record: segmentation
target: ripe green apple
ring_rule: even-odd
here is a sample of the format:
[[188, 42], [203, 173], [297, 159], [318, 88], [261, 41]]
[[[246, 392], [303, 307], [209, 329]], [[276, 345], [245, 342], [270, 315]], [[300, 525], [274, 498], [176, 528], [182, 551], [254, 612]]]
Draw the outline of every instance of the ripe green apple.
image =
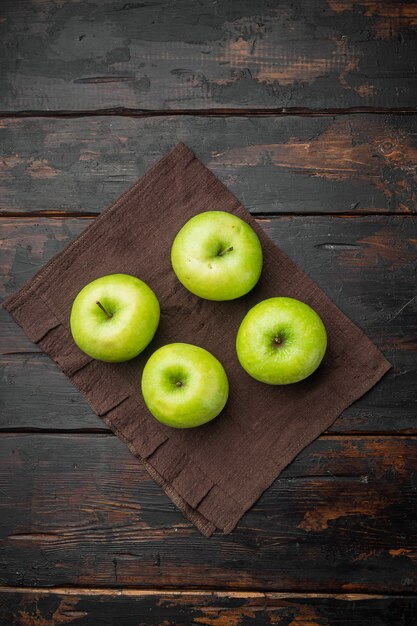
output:
[[256, 284], [260, 276], [262, 268], [262, 249], [258, 236], [248, 224], [233, 214], [221, 211], [207, 211], [192, 217], [181, 229], [176, 236], [172, 246], [171, 255], [172, 266], [179, 280], [190, 292], [204, 299], [220, 301], [235, 299], [249, 292]]
[[236, 340], [236, 349], [239, 362], [249, 375], [261, 382], [278, 385], [294, 383], [305, 379], [315, 371], [323, 359], [327, 345], [327, 334], [322, 320], [310, 306], [298, 300], [287, 297], [274, 297], [260, 302], [248, 311], [239, 328]]
[[70, 319], [70, 327], [74, 341], [83, 352], [95, 359], [110, 362], [120, 362], [130, 360], [142, 352], [152, 339], [158, 326], [160, 315], [159, 303], [154, 293], [146, 283], [136, 277], [125, 274], [114, 274], [101, 277], [86, 285], [78, 294], [73, 302]]
[[226, 373], [221, 363], [208, 351], [200, 347], [183, 343], [175, 343], [165, 345], [152, 354], [144, 368], [141, 382], [142, 392], [146, 405], [153, 416], [162, 423], [175, 428], [189, 428], [199, 426], [215, 418], [223, 409], [227, 401], [229, 387]]

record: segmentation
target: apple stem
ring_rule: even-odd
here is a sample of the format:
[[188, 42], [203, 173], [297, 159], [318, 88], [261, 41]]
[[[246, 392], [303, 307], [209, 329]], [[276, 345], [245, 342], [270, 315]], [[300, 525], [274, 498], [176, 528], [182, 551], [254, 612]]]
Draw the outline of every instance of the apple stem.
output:
[[183, 385], [184, 384], [180, 381], [177, 381], [176, 384], [177, 387], [182, 387]]
[[232, 251], [233, 251], [233, 246], [231, 246], [223, 250], [221, 250], [218, 254], [218, 256], [222, 256], [226, 253]]
[[112, 318], [112, 314], [108, 313], [108, 312], [101, 303], [102, 302], [96, 301], [96, 303], [99, 307], [106, 315], [108, 319]]
[[273, 347], [277, 348], [281, 346], [285, 343], [285, 337], [283, 337], [283, 336], [279, 334], [275, 336], [272, 343]]

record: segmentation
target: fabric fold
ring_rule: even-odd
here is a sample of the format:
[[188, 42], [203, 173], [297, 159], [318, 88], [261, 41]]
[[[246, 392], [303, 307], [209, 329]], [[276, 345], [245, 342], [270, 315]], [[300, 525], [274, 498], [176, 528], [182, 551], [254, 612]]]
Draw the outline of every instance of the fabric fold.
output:
[[[184, 144], [179, 144], [95, 220], [84, 232], [48, 263], [20, 290], [6, 301], [5, 306], [31, 339], [57, 363], [95, 411], [143, 464], [145, 468], [187, 518], [207, 537], [217, 529], [230, 533], [246, 512], [297, 454], [333, 423], [340, 413], [371, 388], [391, 366], [381, 353], [356, 325], [349, 320], [313, 280], [270, 240], [244, 207]], [[182, 288], [171, 267], [170, 248], [177, 232], [192, 215], [208, 210], [229, 211], [249, 223], [259, 235], [264, 254], [264, 265], [260, 281], [248, 295], [230, 302], [213, 302], [200, 299]], [[276, 387], [255, 382], [240, 368], [235, 351], [235, 336], [240, 323], [248, 309], [258, 302], [273, 296], [287, 296], [297, 298], [311, 305], [322, 317], [328, 333], [328, 350], [320, 367], [310, 378], [295, 385]], [[79, 350], [72, 340], [69, 323], [72, 301], [80, 289], [97, 277], [120, 272], [137, 276], [149, 284], [158, 297], [161, 307], [161, 321], [155, 337], [147, 349], [134, 360], [119, 364], [94, 361]], [[230, 396], [223, 413], [210, 423], [195, 429], [172, 429], [157, 422], [148, 412], [140, 392], [140, 383], [143, 367], [152, 352], [162, 345], [174, 342], [192, 343], [208, 350], [223, 363], [229, 379]]]
[[60, 322], [42, 299], [39, 297], [31, 301], [24, 299], [15, 301], [12, 299], [9, 300], [9, 310], [13, 315], [14, 319], [24, 328], [27, 335], [34, 343], [38, 343], [53, 329], [59, 326]]
[[80, 350], [73, 341], [69, 332], [60, 322], [50, 330], [38, 343], [46, 353], [59, 365], [66, 375], [70, 377], [94, 360]]
[[109, 411], [105, 416], [105, 421], [116, 434], [126, 442], [133, 446], [142, 460], [146, 459], [154, 453], [158, 447], [162, 445], [168, 438], [168, 434], [164, 432], [160, 424], [153, 420], [149, 420], [137, 402], [135, 395], [131, 395], [126, 400]]

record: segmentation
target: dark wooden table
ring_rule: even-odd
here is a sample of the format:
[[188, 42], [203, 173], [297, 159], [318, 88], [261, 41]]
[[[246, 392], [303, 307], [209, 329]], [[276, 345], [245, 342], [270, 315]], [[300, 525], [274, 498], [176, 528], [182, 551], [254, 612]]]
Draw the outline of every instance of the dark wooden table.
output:
[[348, 410], [283, 472], [231, 535], [205, 538], [181, 515], [125, 447], [93, 413], [57, 367], [31, 343], [1, 309], [0, 503], [1, 507], [0, 625], [45, 626], [70, 623], [85, 626], [189, 625], [240, 626], [244, 624], [409, 626], [417, 623], [417, 419], [417, 212], [417, 3], [325, 0], [274, 2], [270, 0], [88, 0], [2, 0], [0, 21], [2, 62], [0, 99], [1, 297], [11, 294], [93, 220], [95, 216], [179, 140], [187, 143], [253, 213], [271, 238], [297, 261], [386, 354], [394, 367], [379, 385]]

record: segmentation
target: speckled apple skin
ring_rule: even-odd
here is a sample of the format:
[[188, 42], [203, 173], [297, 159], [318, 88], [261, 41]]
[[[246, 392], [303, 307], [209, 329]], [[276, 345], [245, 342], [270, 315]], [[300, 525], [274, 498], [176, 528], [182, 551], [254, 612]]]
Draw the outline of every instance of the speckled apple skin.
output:
[[310, 306], [296, 299], [285, 297], [275, 297], [263, 301], [254, 306], [245, 316], [238, 330], [236, 341], [236, 349], [239, 362], [247, 373], [260, 382], [276, 385], [285, 385], [298, 382], [310, 376], [320, 365], [327, 348], [327, 335], [325, 327], [320, 317]]
[[[143, 351], [153, 338], [160, 320], [160, 307], [156, 296], [150, 287], [137, 277], [125, 274], [113, 274], [100, 277], [85, 286], [78, 294], [73, 303], [70, 316], [70, 327], [74, 341], [83, 352], [95, 359], [110, 362], [123, 362], [133, 358]], [[111, 317], [101, 310], [97, 302], [102, 304]]]
[[228, 379], [222, 364], [209, 352], [201, 347], [183, 343], [174, 343], [165, 345], [152, 354], [147, 362], [143, 371], [141, 384], [143, 397], [150, 412], [158, 420], [166, 425], [177, 428], [189, 428], [199, 426], [210, 421], [219, 415], [227, 402], [229, 389]]
[[219, 301], [235, 299], [249, 292], [257, 283], [261, 274], [263, 260], [262, 249], [258, 236], [248, 224], [233, 214], [221, 211], [207, 211], [194, 216], [180, 230], [174, 240], [171, 252], [171, 260], [173, 268], [179, 280], [190, 292], [204, 299]]

